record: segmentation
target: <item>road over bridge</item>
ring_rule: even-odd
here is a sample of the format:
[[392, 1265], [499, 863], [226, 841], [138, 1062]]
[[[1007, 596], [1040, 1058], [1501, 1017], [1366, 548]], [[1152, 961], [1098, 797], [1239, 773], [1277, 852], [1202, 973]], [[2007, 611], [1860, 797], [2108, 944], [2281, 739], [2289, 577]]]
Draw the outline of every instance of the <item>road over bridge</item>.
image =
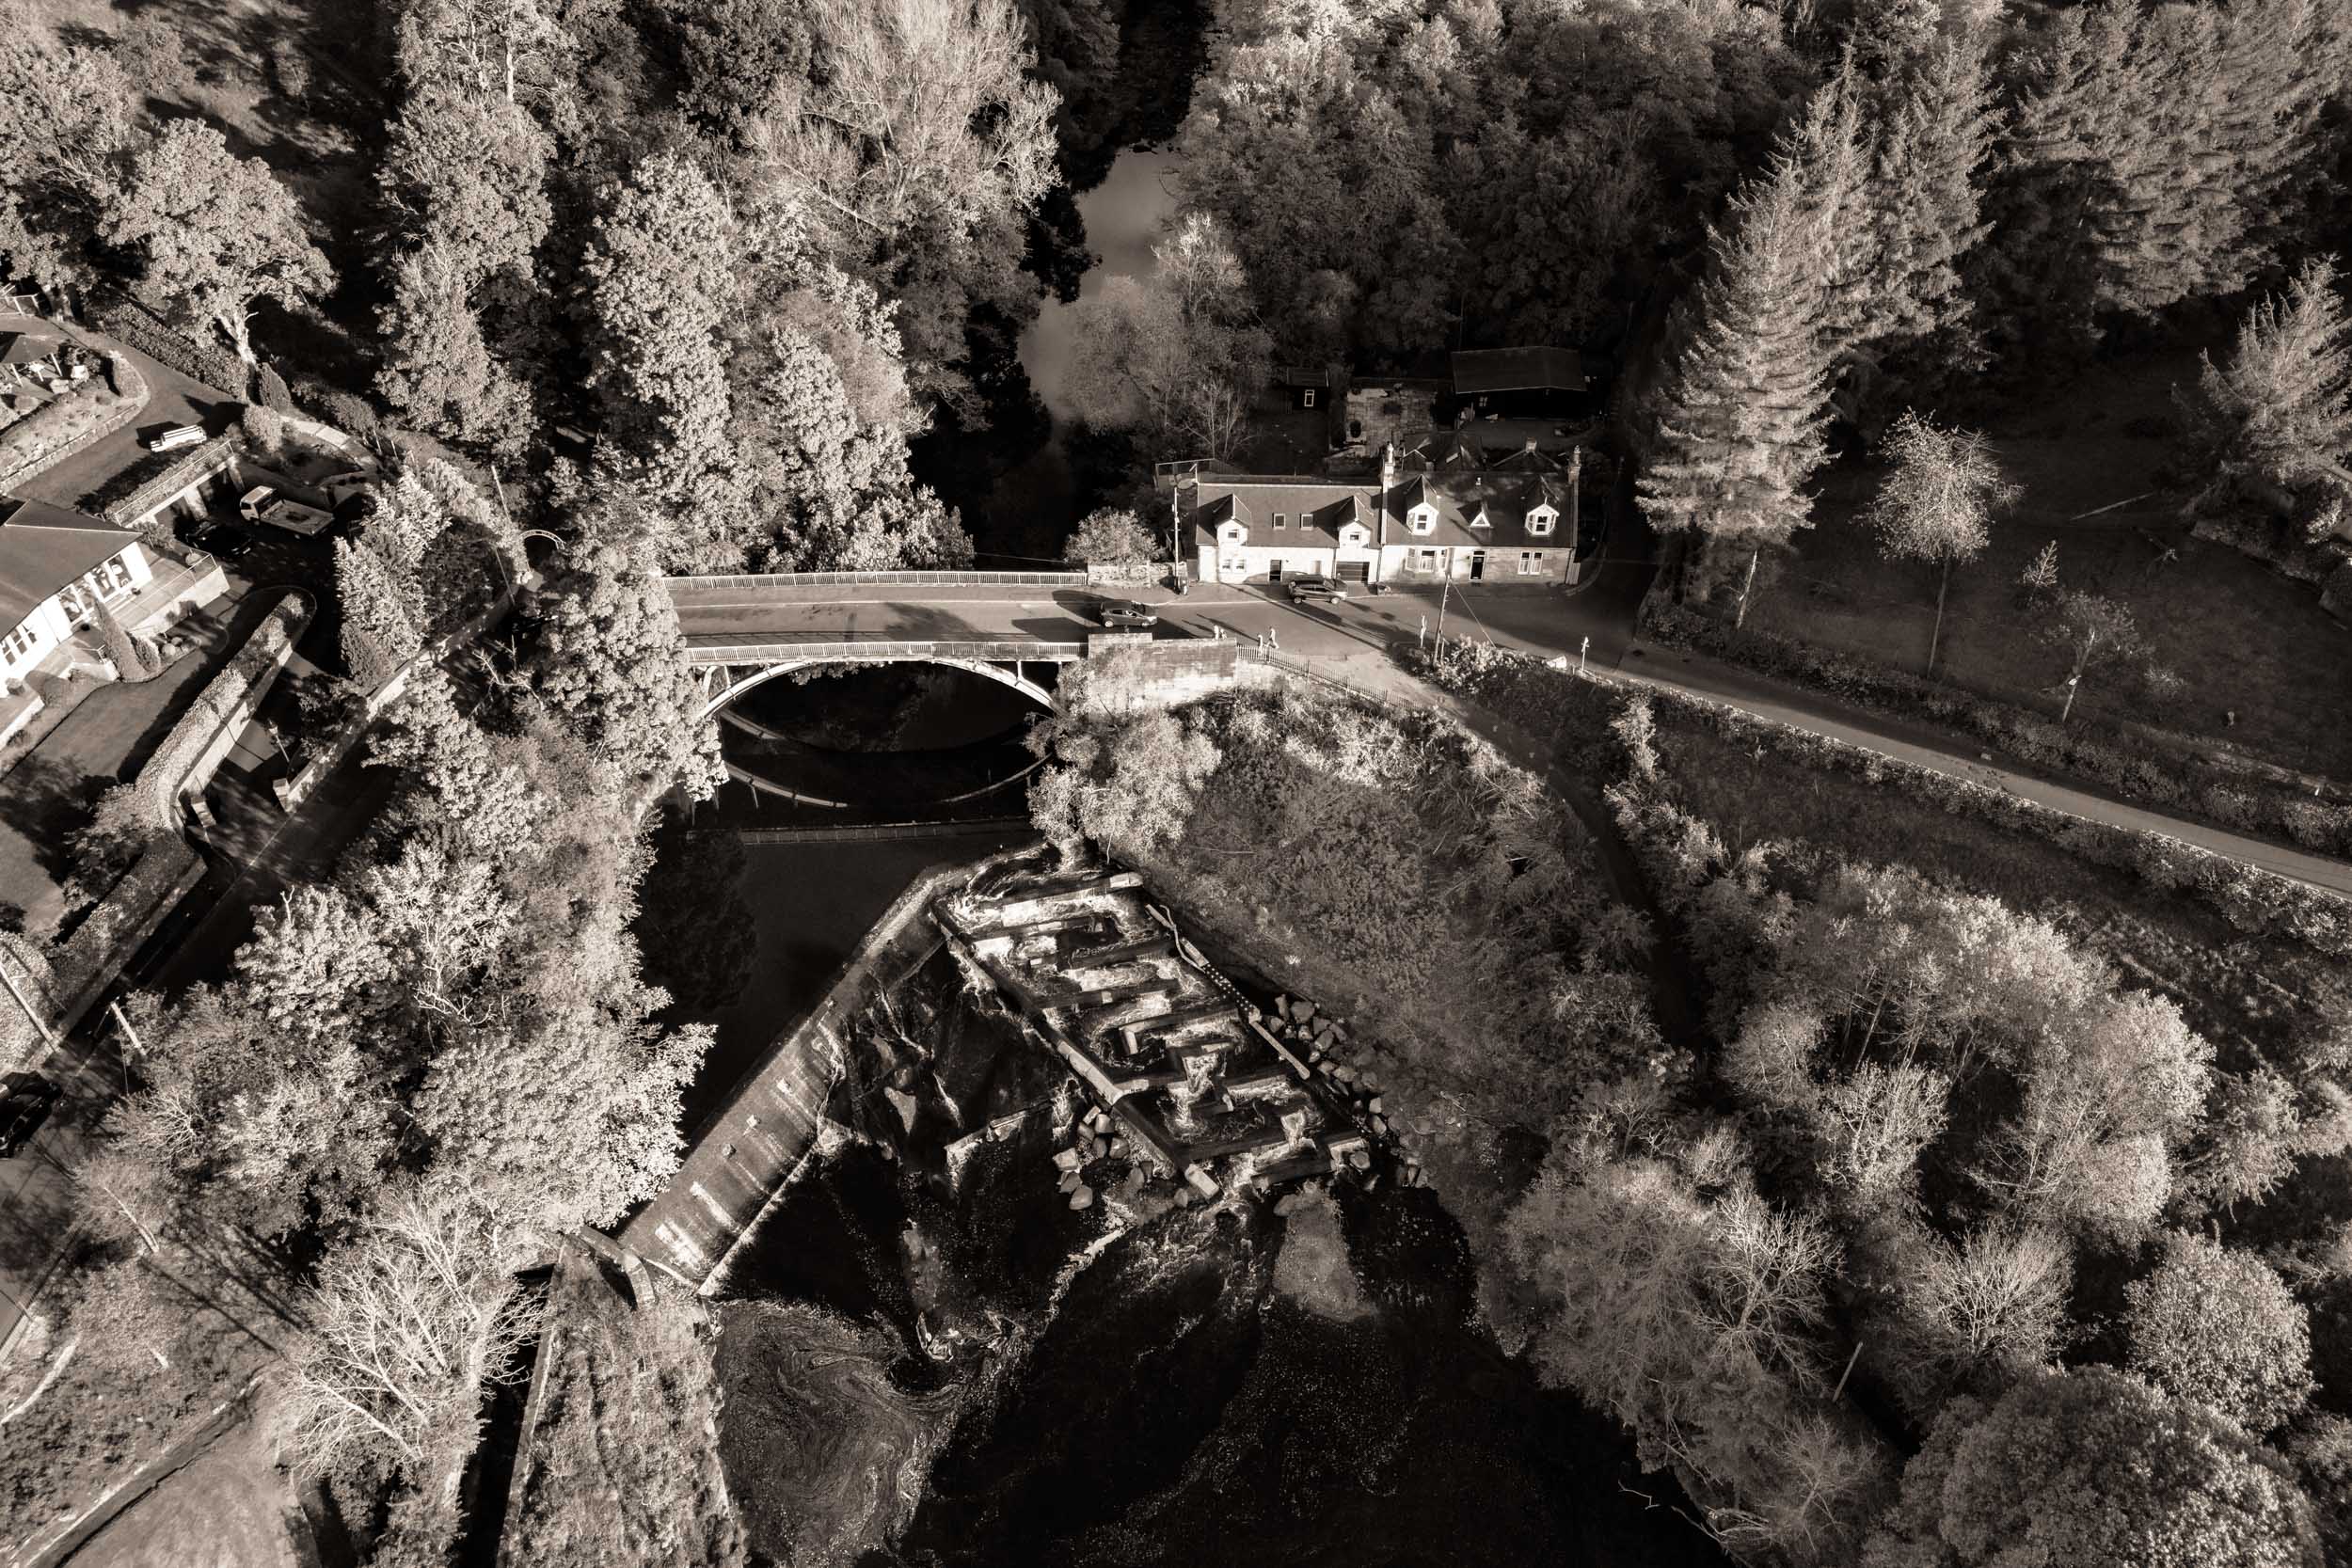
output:
[[814, 663], [915, 660], [951, 665], [1011, 685], [1050, 707], [1052, 694], [1024, 673], [1029, 664], [1072, 662], [1086, 657], [1089, 637], [1102, 630], [1092, 610], [1099, 601], [1133, 591], [1090, 586], [1086, 573], [908, 572], [787, 574], [670, 578], [669, 585], [692, 664], [713, 672], [705, 713], [722, 708], [758, 683]]

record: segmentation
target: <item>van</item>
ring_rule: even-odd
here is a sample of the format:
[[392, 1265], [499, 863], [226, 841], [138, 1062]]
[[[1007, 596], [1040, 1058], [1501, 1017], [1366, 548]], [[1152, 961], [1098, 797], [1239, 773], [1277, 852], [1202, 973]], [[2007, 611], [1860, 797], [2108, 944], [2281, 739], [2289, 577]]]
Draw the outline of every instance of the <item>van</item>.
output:
[[199, 425], [183, 425], [168, 429], [145, 444], [151, 452], [161, 452], [202, 443], [206, 438], [204, 429]]

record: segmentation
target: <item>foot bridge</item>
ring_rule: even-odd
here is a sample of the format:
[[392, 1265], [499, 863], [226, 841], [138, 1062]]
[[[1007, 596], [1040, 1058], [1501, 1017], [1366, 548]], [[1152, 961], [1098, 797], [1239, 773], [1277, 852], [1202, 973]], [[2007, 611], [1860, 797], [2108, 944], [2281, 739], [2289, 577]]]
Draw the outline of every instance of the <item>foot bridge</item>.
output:
[[1102, 599], [1128, 597], [1144, 586], [1133, 569], [1089, 572], [985, 572], [796, 573], [670, 578], [666, 579], [691, 663], [704, 673], [701, 718], [715, 716], [755, 685], [813, 665], [920, 661], [958, 668], [1009, 686], [1049, 709], [1056, 702], [1042, 667], [1074, 664], [1113, 649], [1141, 649], [1131, 673], [1168, 701], [1198, 693], [1232, 679], [1238, 650], [1233, 642], [1101, 628], [1096, 610]]

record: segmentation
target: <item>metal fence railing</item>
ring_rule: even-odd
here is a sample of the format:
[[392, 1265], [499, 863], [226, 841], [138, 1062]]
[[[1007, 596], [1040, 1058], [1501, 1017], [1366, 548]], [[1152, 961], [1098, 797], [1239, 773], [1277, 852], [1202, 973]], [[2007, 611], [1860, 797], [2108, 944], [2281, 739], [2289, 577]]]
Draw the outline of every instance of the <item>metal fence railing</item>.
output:
[[979, 586], [1085, 587], [1089, 578], [1085, 571], [911, 570], [868, 572], [838, 571], [671, 577], [665, 579], [674, 590], [776, 590], [801, 588], [876, 586], [900, 588]]
[[809, 662], [919, 660], [952, 658], [986, 661], [1010, 660], [1067, 662], [1086, 657], [1086, 643], [1025, 638], [987, 640], [910, 640], [866, 634], [830, 632], [807, 634], [782, 633], [754, 641], [687, 638], [688, 663], [698, 666], [768, 664], [788, 659]]

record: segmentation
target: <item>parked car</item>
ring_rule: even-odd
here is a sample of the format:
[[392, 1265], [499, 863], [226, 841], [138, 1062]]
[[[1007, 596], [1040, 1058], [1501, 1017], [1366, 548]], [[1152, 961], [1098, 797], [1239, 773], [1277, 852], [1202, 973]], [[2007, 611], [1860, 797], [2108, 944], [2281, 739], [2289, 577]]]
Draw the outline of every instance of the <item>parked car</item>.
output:
[[1309, 575], [1288, 578], [1288, 595], [1295, 602], [1316, 600], [1343, 600], [1348, 596], [1345, 585], [1338, 579], [1319, 575]]
[[377, 483], [376, 476], [365, 470], [353, 468], [328, 476], [318, 483], [318, 486], [339, 508], [355, 496], [374, 494]]
[[62, 1093], [56, 1085], [35, 1074], [20, 1074], [0, 1100], [0, 1158], [14, 1157], [25, 1148], [43, 1124]]
[[186, 537], [188, 543], [224, 562], [234, 562], [250, 550], [253, 538], [243, 531], [218, 521], [207, 521], [192, 531]]
[[1105, 601], [1097, 603], [1096, 612], [1099, 623], [1105, 627], [1117, 626], [1142, 629], [1155, 626], [1159, 618], [1150, 606], [1136, 601]]
[[172, 427], [166, 430], [146, 443], [147, 450], [152, 452], [162, 452], [202, 443], [206, 438], [204, 429], [199, 425], [191, 424]]
[[242, 496], [239, 505], [240, 515], [249, 521], [273, 525], [303, 535], [314, 535], [325, 531], [335, 521], [331, 512], [300, 503], [281, 495], [271, 486], [259, 486]]

